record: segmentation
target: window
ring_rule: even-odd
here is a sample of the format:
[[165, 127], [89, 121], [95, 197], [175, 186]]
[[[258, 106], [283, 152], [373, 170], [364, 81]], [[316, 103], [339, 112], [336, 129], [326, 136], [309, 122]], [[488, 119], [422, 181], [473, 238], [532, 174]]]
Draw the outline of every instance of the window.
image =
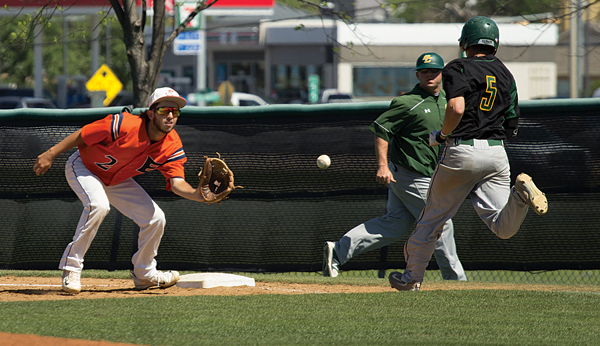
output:
[[308, 103], [308, 98], [309, 85], [308, 80], [309, 76], [315, 74], [319, 76], [320, 84], [323, 79], [321, 66], [317, 65], [274, 65], [272, 68], [272, 83], [273, 89], [271, 93], [271, 98], [278, 100], [278, 103]]
[[388, 96], [395, 97], [411, 90], [418, 82], [416, 76], [414, 67], [355, 67], [353, 70], [353, 94], [358, 97], [379, 96]]

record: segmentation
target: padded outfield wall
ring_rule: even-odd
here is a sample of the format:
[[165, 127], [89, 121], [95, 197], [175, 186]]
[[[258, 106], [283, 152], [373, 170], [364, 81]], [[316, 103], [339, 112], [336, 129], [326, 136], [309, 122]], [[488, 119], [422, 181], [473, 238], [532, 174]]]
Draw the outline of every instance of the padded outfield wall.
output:
[[[366, 127], [389, 106], [389, 101], [325, 105], [275, 105], [260, 107], [185, 107], [176, 128], [182, 139], [187, 157], [186, 180], [194, 187], [205, 156], [220, 152], [235, 173], [236, 183], [245, 187], [232, 192], [230, 199], [212, 206], [186, 200], [166, 191], [164, 177], [156, 171], [136, 178], [166, 213], [167, 225], [157, 259], [160, 268], [184, 270], [270, 272], [321, 271], [323, 242], [337, 240], [348, 230], [369, 219], [385, 214], [387, 189], [375, 182], [376, 164], [373, 134]], [[530, 212], [519, 233], [509, 240], [500, 240], [480, 221], [467, 198], [454, 220], [458, 254], [466, 270], [501, 269], [524, 271], [563, 269], [600, 269], [600, 151], [597, 144], [600, 137], [600, 100], [593, 99], [521, 101], [522, 118], [518, 140], [506, 143], [513, 178], [523, 170], [532, 176], [549, 198], [549, 213], [543, 217]], [[109, 114], [120, 112], [122, 108], [46, 110], [26, 109], [0, 112], [0, 267], [6, 269], [56, 269], [64, 248], [71, 240], [82, 209], [81, 203], [67, 185], [64, 175], [65, 162], [72, 151], [60, 155], [45, 176], [37, 177], [31, 169], [38, 155], [83, 125]], [[85, 269], [131, 269], [130, 258], [135, 251], [138, 228], [133, 222], [113, 209], [103, 223], [85, 258]], [[346, 270], [404, 268], [403, 240], [385, 248], [360, 255], [341, 267]], [[317, 168], [316, 157], [327, 153], [332, 160], [331, 168], [324, 170]], [[429, 268], [437, 268], [433, 259]]]

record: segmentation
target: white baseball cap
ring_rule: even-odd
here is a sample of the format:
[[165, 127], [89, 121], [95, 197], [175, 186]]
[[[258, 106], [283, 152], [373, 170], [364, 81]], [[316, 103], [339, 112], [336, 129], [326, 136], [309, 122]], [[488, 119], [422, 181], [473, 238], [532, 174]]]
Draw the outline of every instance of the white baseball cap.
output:
[[157, 88], [151, 95], [149, 101], [149, 109], [154, 104], [161, 101], [171, 101], [177, 104], [179, 108], [183, 108], [188, 102], [182, 97], [174, 90], [168, 87], [164, 87], [162, 88]]

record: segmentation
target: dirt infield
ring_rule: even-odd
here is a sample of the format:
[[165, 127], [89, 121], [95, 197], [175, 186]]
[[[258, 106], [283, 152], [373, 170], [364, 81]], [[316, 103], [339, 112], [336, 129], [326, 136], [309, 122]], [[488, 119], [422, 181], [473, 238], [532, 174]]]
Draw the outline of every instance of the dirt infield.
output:
[[[0, 278], [0, 302], [23, 301], [56, 300], [117, 298], [129, 298], [157, 296], [234, 295], [287, 294], [365, 293], [388, 292], [398, 292], [387, 285], [377, 286], [361, 286], [330, 284], [305, 284], [270, 282], [257, 282], [254, 287], [245, 286], [235, 287], [218, 287], [206, 289], [182, 288], [175, 286], [165, 289], [154, 288], [141, 291], [135, 291], [132, 280], [112, 279], [96, 279], [82, 278], [82, 292], [74, 295], [66, 293], [61, 290], [61, 278], [19, 277], [5, 276]], [[600, 292], [600, 286], [568, 286], [478, 283], [464, 282], [451, 282], [447, 281], [439, 283], [428, 283], [422, 286], [422, 291], [433, 290], [457, 290], [496, 289], [546, 291], [595, 291]], [[68, 346], [124, 346], [130, 344], [113, 343], [102, 341], [89, 341], [4, 333], [0, 333], [0, 338], [2, 345], [11, 346], [55, 345]]]
[[0, 278], [0, 302], [15, 301], [82, 299], [120, 298], [129, 298], [155, 296], [184, 296], [207, 295], [246, 295], [269, 294], [296, 294], [319, 293], [358, 293], [395, 291], [390, 287], [374, 286], [333, 285], [277, 283], [256, 282], [256, 286], [218, 287], [206, 289], [170, 287], [166, 289], [154, 288], [142, 291], [134, 290], [133, 280], [117, 279], [99, 279], [81, 278], [82, 292], [78, 294], [69, 294], [61, 290], [61, 278], [21, 277], [6, 276]]
[[[384, 284], [379, 286], [363, 286], [332, 284], [309, 284], [270, 282], [256, 282], [255, 286], [217, 287], [206, 289], [172, 287], [165, 289], [156, 288], [140, 291], [134, 289], [133, 280], [117, 279], [100, 279], [82, 278], [82, 292], [78, 294], [69, 294], [61, 290], [61, 278], [21, 277], [5, 276], [0, 278], [0, 302], [18, 301], [81, 299], [122, 298], [129, 298], [155, 296], [186, 296], [209, 295], [247, 295], [270, 294], [306, 294], [395, 292], [396, 290]], [[501, 283], [481, 283], [447, 281], [436, 283], [425, 283], [420, 290], [460, 290], [491, 289], [549, 291], [600, 291], [600, 286], [570, 286], [536, 285]]]
[[75, 339], [69, 339], [31, 335], [16, 334], [4, 333], [0, 332], [0, 338], [3, 346], [141, 346], [137, 345], [120, 343], [115, 343], [104, 341], [94, 341]]

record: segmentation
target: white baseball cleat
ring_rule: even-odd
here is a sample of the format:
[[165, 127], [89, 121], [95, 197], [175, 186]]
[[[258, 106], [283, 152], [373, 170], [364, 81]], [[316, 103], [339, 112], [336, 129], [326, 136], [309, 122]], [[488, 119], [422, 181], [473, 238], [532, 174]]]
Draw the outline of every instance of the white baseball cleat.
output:
[[522, 173], [517, 176], [515, 184], [515, 188], [518, 193], [533, 210], [539, 215], [543, 215], [547, 213], [548, 209], [548, 204], [547, 199], [543, 192], [539, 190], [533, 182], [531, 177], [524, 173]]
[[138, 278], [132, 270], [130, 273], [132, 278], [134, 282], [135, 288], [139, 290], [147, 289], [151, 287], [156, 287], [165, 288], [170, 287], [176, 284], [180, 277], [178, 271], [171, 271], [165, 272], [157, 271], [155, 275], [149, 279], [145, 278]]
[[62, 279], [62, 290], [69, 293], [76, 293], [74, 294], [80, 293], [81, 289], [80, 278], [80, 273], [78, 272], [63, 270]]

